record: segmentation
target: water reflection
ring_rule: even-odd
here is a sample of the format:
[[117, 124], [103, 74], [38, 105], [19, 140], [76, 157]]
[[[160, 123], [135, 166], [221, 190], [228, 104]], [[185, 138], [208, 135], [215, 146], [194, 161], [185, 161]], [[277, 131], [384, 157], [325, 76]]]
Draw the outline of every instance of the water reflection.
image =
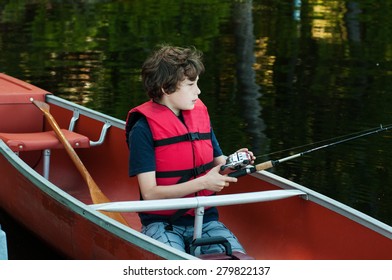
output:
[[347, 35], [350, 41], [357, 43], [361, 42], [361, 33], [360, 26], [359, 17], [362, 12], [360, 7], [357, 2], [351, 1], [347, 3], [347, 11], [345, 15], [345, 19], [347, 30]]
[[236, 64], [236, 73], [238, 84], [238, 91], [242, 109], [240, 113], [243, 117], [246, 124], [245, 131], [247, 131], [250, 139], [251, 139], [249, 148], [252, 149], [255, 155], [260, 155], [266, 153], [268, 150], [268, 140], [264, 134], [265, 124], [261, 117], [262, 108], [260, 104], [261, 93], [260, 92], [260, 85], [256, 83], [256, 76], [254, 68], [255, 62], [255, 52], [254, 48], [255, 42], [253, 27], [253, 20], [252, 13], [253, 1], [248, 0], [238, 3], [234, 6], [234, 28], [236, 52], [237, 63]]
[[300, 21], [301, 19], [301, 9], [302, 1], [300, 0], [294, 0], [293, 3], [293, 19], [297, 21]]
[[60, 82], [61, 86], [61, 91], [54, 93], [59, 96], [70, 100], [79, 104], [85, 105], [91, 101], [94, 90], [93, 88], [96, 81], [94, 73], [100, 68], [101, 62], [101, 53], [95, 51], [76, 53], [50, 53], [50, 58], [53, 62], [53, 65], [57, 65], [59, 66], [50, 67], [49, 71], [53, 79], [56, 83]]

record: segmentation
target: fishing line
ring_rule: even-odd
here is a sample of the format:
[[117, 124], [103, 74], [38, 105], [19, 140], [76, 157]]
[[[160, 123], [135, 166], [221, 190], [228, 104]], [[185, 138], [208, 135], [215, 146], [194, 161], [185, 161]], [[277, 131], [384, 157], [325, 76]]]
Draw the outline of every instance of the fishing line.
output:
[[353, 135], [359, 135], [366, 134], [362, 136], [366, 136], [368, 132], [372, 132], [370, 133], [373, 134], [373, 131], [386, 128], [386, 130], [392, 128], [392, 124], [391, 124], [384, 126], [381, 123], [380, 126], [356, 132], [335, 137], [306, 144], [289, 148], [269, 153], [255, 156], [258, 159], [265, 157], [269, 157], [273, 155], [280, 154], [285, 152], [289, 152], [293, 153], [294, 150], [296, 150], [308, 147], [322, 144], [328, 142], [337, 141], [338, 139], [342, 139], [356, 137]]
[[[387, 131], [387, 130], [392, 129], [392, 125], [383, 126], [381, 123], [380, 126], [369, 130], [364, 130], [364, 131], [346, 135], [346, 137], [338, 137], [334, 139], [341, 139], [334, 142], [325, 144], [302, 152], [292, 155], [276, 160], [269, 160], [254, 166], [247, 166], [244, 168], [233, 172], [227, 175], [233, 177], [239, 177], [244, 175], [271, 168], [283, 162], [291, 160], [302, 156], [309, 153], [336, 145], [374, 134]], [[321, 142], [328, 141], [326, 140]]]

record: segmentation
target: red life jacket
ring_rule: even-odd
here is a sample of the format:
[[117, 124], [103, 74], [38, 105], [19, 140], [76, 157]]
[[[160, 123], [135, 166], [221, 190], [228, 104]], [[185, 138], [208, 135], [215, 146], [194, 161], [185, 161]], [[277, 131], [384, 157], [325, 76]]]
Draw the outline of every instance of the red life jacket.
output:
[[[195, 178], [205, 173], [213, 167], [213, 149], [211, 139], [211, 130], [210, 121], [207, 109], [200, 99], [196, 103], [193, 110], [186, 110], [182, 111], [184, 123], [167, 107], [152, 101], [149, 101], [129, 111], [127, 119], [126, 131], [128, 135], [133, 126], [141, 114], [145, 116], [151, 130], [155, 147], [156, 175], [157, 185], [171, 185], [187, 181]], [[173, 214], [178, 210], [168, 210], [166, 211], [160, 211], [146, 212], [148, 213], [168, 216]], [[205, 189], [195, 194], [191, 194], [186, 197], [210, 195], [214, 193]], [[187, 212], [193, 216], [195, 211], [191, 210]]]

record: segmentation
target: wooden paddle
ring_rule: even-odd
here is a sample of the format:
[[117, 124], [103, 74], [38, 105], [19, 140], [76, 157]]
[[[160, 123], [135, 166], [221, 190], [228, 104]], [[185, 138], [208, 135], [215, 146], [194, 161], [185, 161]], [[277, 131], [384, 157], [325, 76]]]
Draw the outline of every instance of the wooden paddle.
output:
[[[93, 179], [90, 174], [69, 142], [61, 130], [59, 126], [50, 112], [50, 107], [47, 103], [31, 99], [31, 102], [39, 108], [44, 114], [52, 128], [62, 144], [64, 145], [66, 151], [86, 182], [88, 186], [92, 200], [94, 204], [104, 203], [111, 202], [103, 193]], [[104, 214], [124, 224], [129, 226], [124, 217], [120, 213], [110, 212], [105, 212]]]

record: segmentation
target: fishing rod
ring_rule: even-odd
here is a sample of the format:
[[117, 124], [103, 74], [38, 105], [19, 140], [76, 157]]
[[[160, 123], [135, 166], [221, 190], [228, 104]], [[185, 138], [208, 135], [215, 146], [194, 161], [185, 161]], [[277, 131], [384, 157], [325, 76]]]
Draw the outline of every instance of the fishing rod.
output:
[[[259, 171], [271, 168], [283, 162], [291, 160], [313, 152], [343, 143], [367, 136], [378, 133], [386, 131], [392, 129], [392, 125], [384, 126], [380, 123], [380, 127], [370, 131], [351, 137], [350, 137], [334, 142], [317, 147], [308, 150], [289, 156], [283, 158], [278, 160], [269, 160], [259, 164], [252, 166], [248, 165], [243, 168], [237, 170], [228, 174], [228, 176], [233, 177], [238, 177], [242, 176]], [[236, 166], [236, 163], [230, 162], [230, 166]], [[238, 156], [235, 158], [243, 158], [243, 156]], [[242, 167], [242, 162], [237, 165]]]

